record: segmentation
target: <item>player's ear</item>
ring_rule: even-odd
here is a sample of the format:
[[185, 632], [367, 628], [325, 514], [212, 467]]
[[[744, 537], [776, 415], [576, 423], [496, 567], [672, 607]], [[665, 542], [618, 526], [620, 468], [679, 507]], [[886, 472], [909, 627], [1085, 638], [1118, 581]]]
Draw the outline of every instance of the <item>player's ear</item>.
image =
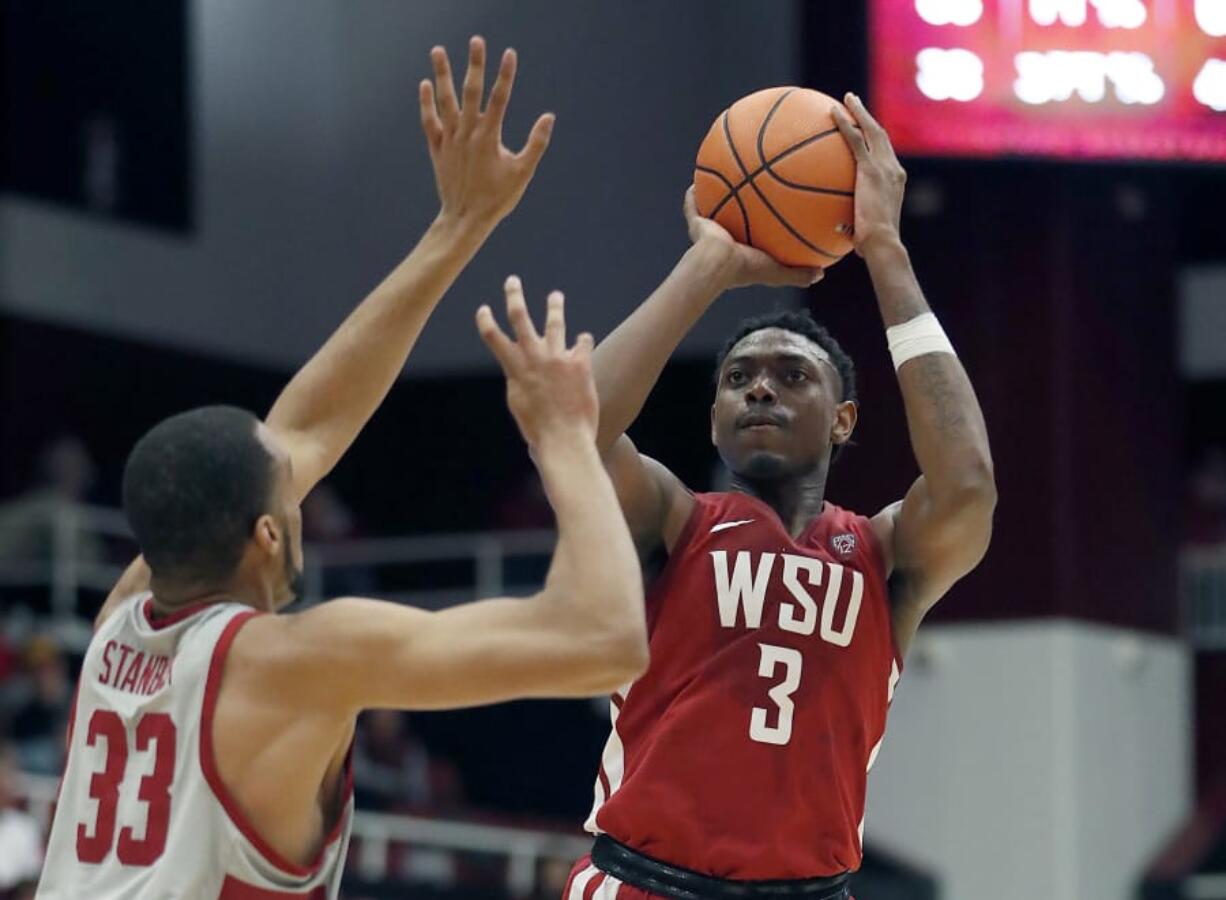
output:
[[274, 517], [268, 514], [264, 514], [257, 519], [253, 531], [253, 538], [260, 550], [269, 555], [275, 555], [280, 551], [281, 543], [285, 539]]
[[710, 437], [712, 445], [717, 445], [716, 438], [715, 411], [715, 404], [713, 403], [710, 408], [710, 416], [711, 426]]
[[858, 420], [858, 404], [854, 401], [844, 401], [836, 406], [835, 416], [831, 434], [832, 443], [838, 445], [846, 443], [850, 438]]

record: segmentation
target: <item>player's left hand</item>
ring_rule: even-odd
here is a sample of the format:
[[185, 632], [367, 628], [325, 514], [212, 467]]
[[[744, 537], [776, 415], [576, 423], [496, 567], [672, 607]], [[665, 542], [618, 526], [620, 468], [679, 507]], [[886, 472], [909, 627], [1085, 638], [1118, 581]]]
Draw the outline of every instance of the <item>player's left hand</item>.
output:
[[833, 109], [834, 121], [854, 154], [857, 166], [854, 203], [855, 209], [853, 241], [856, 252], [863, 257], [871, 245], [888, 241], [898, 241], [900, 234], [900, 219], [906, 179], [906, 174], [895, 153], [886, 131], [868, 111], [857, 95], [848, 92], [844, 98], [850, 116], [837, 103]]
[[457, 99], [448, 56], [440, 45], [430, 51], [435, 80], [423, 79], [419, 92], [421, 118], [436, 179], [443, 216], [458, 218], [470, 227], [490, 229], [516, 207], [549, 144], [555, 118], [552, 113], [544, 113], [536, 121], [522, 150], [513, 153], [502, 144], [502, 128], [517, 66], [516, 52], [509, 47], [504, 53], [486, 108], [482, 111], [486, 54], [485, 42], [479, 35], [470, 39], [468, 68], [464, 80], [461, 99]]

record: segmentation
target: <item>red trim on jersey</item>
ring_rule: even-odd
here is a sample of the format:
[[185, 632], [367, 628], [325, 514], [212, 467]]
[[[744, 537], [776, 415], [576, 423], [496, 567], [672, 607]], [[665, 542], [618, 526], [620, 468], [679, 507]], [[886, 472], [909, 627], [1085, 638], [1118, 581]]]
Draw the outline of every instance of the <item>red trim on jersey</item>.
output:
[[75, 729], [75, 723], [79, 698], [81, 682], [84, 676], [84, 670], [85, 664], [83, 660], [81, 671], [74, 689], [73, 697], [70, 708], [70, 714], [66, 729], [65, 748], [66, 757], [70, 750]]
[[604, 872], [600, 871], [590, 879], [583, 892], [583, 896], [582, 900], [592, 900], [595, 892], [606, 879], [608, 875]]
[[613, 693], [611, 696], [611, 701], [618, 710], [620, 712], [625, 702], [625, 698], [618, 693]]
[[[240, 628], [259, 612], [252, 610], [239, 613], [227, 623], [214, 648], [208, 671], [203, 703], [199, 747], [201, 768], [208, 784], [229, 818], [244, 836], [266, 861], [283, 873], [295, 877], [311, 877], [320, 871], [328, 848], [340, 837], [348, 816], [348, 807], [353, 790], [352, 746], [345, 762], [345, 775], [340, 815], [310, 864], [303, 866], [286, 859], [264, 839], [246, 817], [223, 782], [216, 766], [213, 743], [213, 715], [220, 690], [225, 661], [230, 647]], [[300, 895], [311, 898], [315, 894]]]
[[155, 630], [161, 630], [182, 621], [212, 605], [211, 603], [201, 603], [193, 604], [163, 616], [157, 616], [153, 606], [153, 596], [151, 593], [142, 604], [142, 610], [147, 624]]
[[59, 805], [63, 786], [67, 774], [71, 756], [72, 744], [79, 700], [80, 687], [84, 672], [85, 664], [83, 660], [81, 671], [75, 686], [66, 729], [64, 761], [63, 768], [57, 786], [56, 792], [51, 811], [53, 821]]
[[611, 785], [602, 762], [598, 769], [598, 778], [604, 792], [606, 800], [611, 796]]

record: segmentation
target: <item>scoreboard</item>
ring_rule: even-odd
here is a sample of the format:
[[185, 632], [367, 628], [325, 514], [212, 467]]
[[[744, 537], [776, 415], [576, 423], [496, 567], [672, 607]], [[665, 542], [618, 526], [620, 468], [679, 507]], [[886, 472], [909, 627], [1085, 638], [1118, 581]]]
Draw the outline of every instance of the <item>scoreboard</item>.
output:
[[1226, 161], [1226, 0], [869, 0], [871, 106], [901, 153], [924, 155], [1147, 159]]

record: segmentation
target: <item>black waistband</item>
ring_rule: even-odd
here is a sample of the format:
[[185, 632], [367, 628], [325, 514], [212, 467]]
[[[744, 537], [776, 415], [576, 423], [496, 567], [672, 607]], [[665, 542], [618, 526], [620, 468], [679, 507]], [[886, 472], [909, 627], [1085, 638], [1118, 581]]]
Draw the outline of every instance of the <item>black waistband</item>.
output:
[[722, 879], [708, 876], [653, 859], [619, 843], [605, 834], [596, 838], [591, 855], [592, 863], [603, 872], [633, 886], [679, 900], [780, 900], [784, 898], [802, 898], [806, 900], [845, 900], [850, 896], [848, 890], [848, 873], [828, 877], [798, 880], [743, 881]]

